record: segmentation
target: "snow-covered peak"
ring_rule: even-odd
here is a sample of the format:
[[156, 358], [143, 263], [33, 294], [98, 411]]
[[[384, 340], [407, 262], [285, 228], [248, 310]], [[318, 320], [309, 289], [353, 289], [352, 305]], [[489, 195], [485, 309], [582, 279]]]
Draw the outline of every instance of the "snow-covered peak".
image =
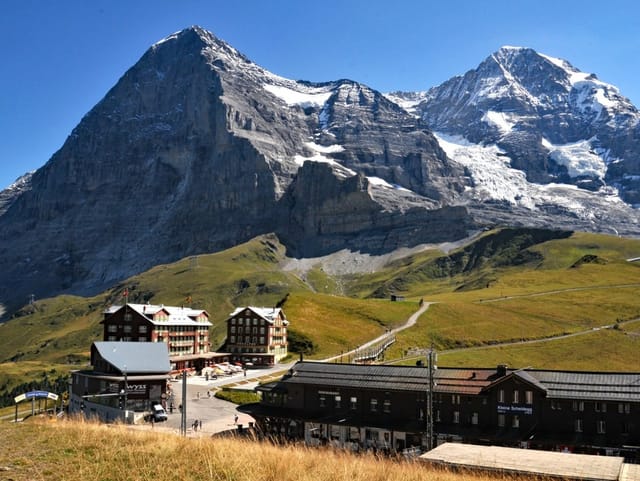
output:
[[6, 188], [0, 191], [0, 215], [2, 215], [19, 195], [31, 188], [31, 180], [35, 171], [31, 171], [21, 176], [14, 182]]

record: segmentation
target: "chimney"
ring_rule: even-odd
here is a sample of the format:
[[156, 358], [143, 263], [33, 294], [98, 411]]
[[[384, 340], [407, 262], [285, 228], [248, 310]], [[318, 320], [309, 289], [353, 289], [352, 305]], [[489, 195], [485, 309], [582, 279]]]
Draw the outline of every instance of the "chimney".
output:
[[498, 377], [502, 377], [506, 376], [508, 366], [505, 364], [499, 364], [497, 367], [497, 373]]

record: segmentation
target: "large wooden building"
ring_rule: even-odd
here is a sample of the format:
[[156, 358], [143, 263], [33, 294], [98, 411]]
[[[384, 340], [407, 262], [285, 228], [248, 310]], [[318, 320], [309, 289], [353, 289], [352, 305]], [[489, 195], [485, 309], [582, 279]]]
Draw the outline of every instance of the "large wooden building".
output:
[[230, 353], [232, 361], [259, 366], [272, 366], [287, 355], [287, 327], [289, 323], [282, 308], [248, 307], [237, 308], [227, 320], [227, 330], [226, 351]]
[[212, 324], [209, 320], [209, 315], [206, 310], [171, 306], [127, 303], [113, 306], [104, 312], [103, 325], [103, 341], [144, 342], [165, 343], [168, 349], [171, 365], [173, 371], [200, 369], [215, 362], [228, 361], [228, 355], [210, 351], [209, 330]]
[[309, 444], [329, 443], [352, 449], [376, 449], [399, 451], [412, 447], [423, 449], [427, 447], [428, 397], [432, 399], [433, 445], [451, 441], [588, 453], [615, 454], [638, 459], [640, 448], [640, 373], [618, 373], [533, 370], [511, 370], [506, 367], [471, 369], [440, 368], [435, 371], [430, 395], [429, 369], [424, 367], [341, 364], [299, 362], [280, 381], [257, 387], [262, 394], [262, 402], [238, 408], [254, 417], [259, 428], [266, 434], [304, 440]]

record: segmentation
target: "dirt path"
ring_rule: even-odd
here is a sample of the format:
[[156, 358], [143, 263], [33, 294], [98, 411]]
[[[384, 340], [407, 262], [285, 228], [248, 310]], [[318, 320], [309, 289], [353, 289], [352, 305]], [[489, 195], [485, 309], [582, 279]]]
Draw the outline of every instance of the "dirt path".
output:
[[537, 297], [558, 294], [566, 292], [570, 292], [592, 290], [614, 289], [627, 288], [638, 288], [640, 286], [637, 282], [632, 284], [611, 285], [603, 286], [580, 287], [546, 291], [534, 293], [501, 297], [488, 299], [479, 300], [478, 303], [488, 303], [499, 302], [507, 300], [522, 298]]
[[391, 335], [393, 335], [401, 331], [414, 326], [419, 318], [430, 306], [433, 302], [424, 302], [417, 311], [410, 316], [404, 324], [389, 331], [359, 346], [354, 349], [344, 353], [324, 359], [320, 362], [330, 362], [344, 356], [349, 356], [354, 354], [358, 351], [365, 349], [383, 341]]

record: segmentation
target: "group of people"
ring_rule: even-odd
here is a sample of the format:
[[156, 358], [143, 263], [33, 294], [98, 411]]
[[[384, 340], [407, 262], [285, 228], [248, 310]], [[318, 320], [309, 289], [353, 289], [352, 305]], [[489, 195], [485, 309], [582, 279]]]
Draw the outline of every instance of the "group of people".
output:
[[192, 428], [194, 432], [197, 432], [198, 429], [202, 429], [202, 421], [197, 419], [195, 420], [194, 420], [192, 424]]

